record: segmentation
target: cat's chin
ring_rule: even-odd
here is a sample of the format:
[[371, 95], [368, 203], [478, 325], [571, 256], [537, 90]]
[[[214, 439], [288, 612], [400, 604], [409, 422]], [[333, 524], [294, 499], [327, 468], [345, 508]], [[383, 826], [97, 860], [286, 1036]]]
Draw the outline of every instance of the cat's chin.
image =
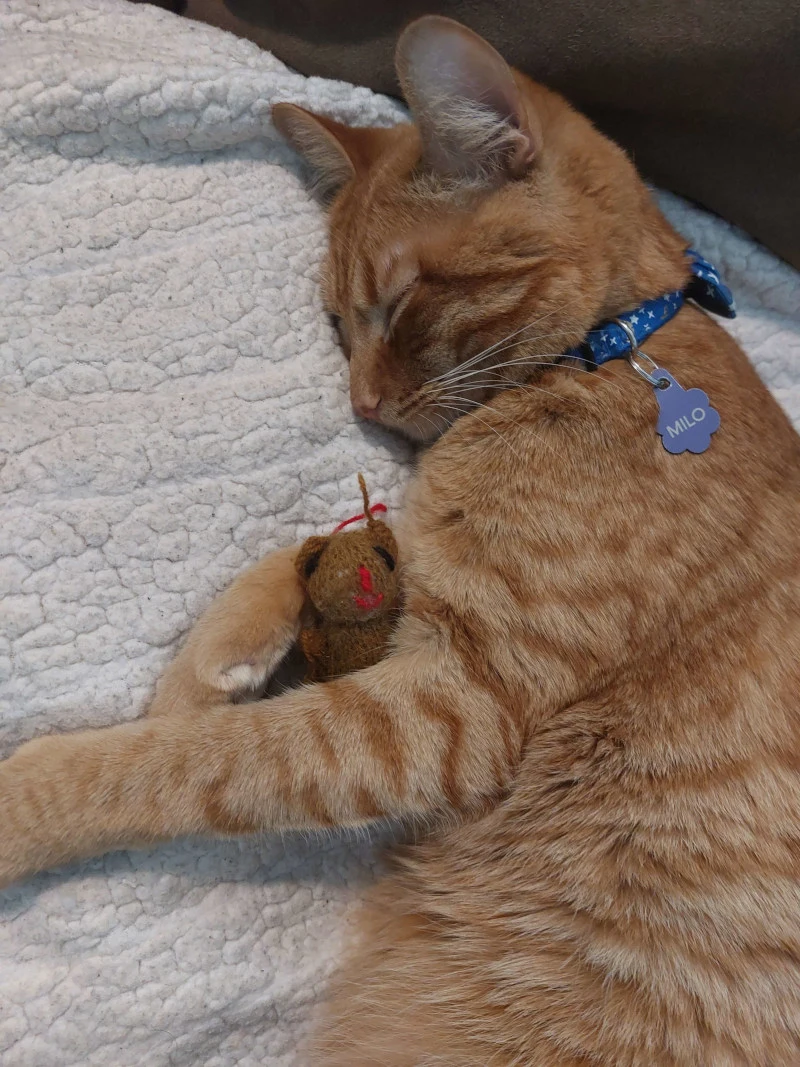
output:
[[445, 434], [450, 428], [454, 420], [451, 412], [445, 412], [435, 405], [417, 411], [405, 418], [398, 417], [390, 408], [386, 411], [382, 411], [378, 421], [381, 426], [408, 439], [415, 444], [421, 445], [432, 444]]
[[445, 424], [431, 422], [430, 425], [423, 424], [421, 425], [412, 419], [404, 422], [388, 419], [379, 421], [383, 427], [406, 438], [416, 445], [427, 445], [435, 442], [449, 430], [450, 426], [449, 422]]

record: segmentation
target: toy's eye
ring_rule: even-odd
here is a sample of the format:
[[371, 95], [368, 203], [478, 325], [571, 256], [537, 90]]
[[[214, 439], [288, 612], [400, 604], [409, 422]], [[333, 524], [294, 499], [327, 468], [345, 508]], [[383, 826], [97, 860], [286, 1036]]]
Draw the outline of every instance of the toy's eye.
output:
[[307, 579], [314, 573], [317, 568], [324, 550], [321, 548], [311, 555], [304, 565], [304, 574]]
[[381, 546], [373, 546], [373, 550], [383, 559], [390, 571], [395, 570], [395, 559], [386, 549]]

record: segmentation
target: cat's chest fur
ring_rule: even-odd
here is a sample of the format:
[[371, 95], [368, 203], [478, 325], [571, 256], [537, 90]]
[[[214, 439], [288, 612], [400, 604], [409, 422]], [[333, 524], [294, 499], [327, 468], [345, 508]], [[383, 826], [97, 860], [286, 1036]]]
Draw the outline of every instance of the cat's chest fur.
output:
[[[525, 702], [526, 687], [552, 687], [554, 699], [565, 705], [589, 692], [620, 691], [601, 714], [607, 725], [638, 729], [642, 717], [617, 716], [614, 707], [630, 705], [632, 686], [654, 717], [647, 734], [655, 759], [661, 738], [687, 754], [705, 726], [697, 701], [731, 705], [733, 715], [745, 714], [733, 696], [747, 674], [754, 625], [768, 624], [769, 605], [779, 590], [789, 617], [800, 615], [798, 534], [789, 518], [799, 494], [797, 436], [734, 342], [702, 313], [689, 308], [648, 343], [654, 357], [688, 386], [704, 388], [723, 421], [705, 454], [669, 455], [656, 432], [658, 408], [652, 389], [622, 360], [597, 372], [554, 371], [537, 386], [508, 391], [473, 419], [465, 417], [422, 458], [401, 534], [407, 541], [405, 581], [410, 607], [438, 633], [445, 630], [471, 681], [501, 693], [511, 703]], [[800, 646], [797, 627], [782, 627], [771, 638], [775, 650]], [[741, 649], [739, 663], [729, 656], [733, 647]]]

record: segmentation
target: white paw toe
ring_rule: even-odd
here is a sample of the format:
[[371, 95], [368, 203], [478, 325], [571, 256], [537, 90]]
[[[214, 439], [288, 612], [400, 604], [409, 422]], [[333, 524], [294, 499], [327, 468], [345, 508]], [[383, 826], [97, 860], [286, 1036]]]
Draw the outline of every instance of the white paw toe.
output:
[[269, 672], [269, 665], [244, 662], [210, 672], [209, 682], [213, 687], [225, 692], [235, 692], [259, 689], [265, 682]]

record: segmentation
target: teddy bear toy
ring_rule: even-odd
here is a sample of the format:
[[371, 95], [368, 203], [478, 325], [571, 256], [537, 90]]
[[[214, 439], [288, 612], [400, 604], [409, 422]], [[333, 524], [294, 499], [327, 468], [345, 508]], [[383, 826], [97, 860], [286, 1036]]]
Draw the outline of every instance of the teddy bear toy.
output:
[[[307, 676], [309, 681], [326, 681], [378, 662], [386, 652], [398, 611], [399, 585], [397, 544], [389, 526], [374, 517], [374, 512], [387, 510], [381, 503], [371, 507], [363, 475], [358, 478], [364, 502], [364, 514], [342, 522], [329, 536], [312, 536], [303, 543], [296, 561], [296, 568], [306, 592], [309, 622], [300, 632], [299, 644], [307, 662]], [[344, 528], [363, 519], [366, 526], [351, 530]]]

